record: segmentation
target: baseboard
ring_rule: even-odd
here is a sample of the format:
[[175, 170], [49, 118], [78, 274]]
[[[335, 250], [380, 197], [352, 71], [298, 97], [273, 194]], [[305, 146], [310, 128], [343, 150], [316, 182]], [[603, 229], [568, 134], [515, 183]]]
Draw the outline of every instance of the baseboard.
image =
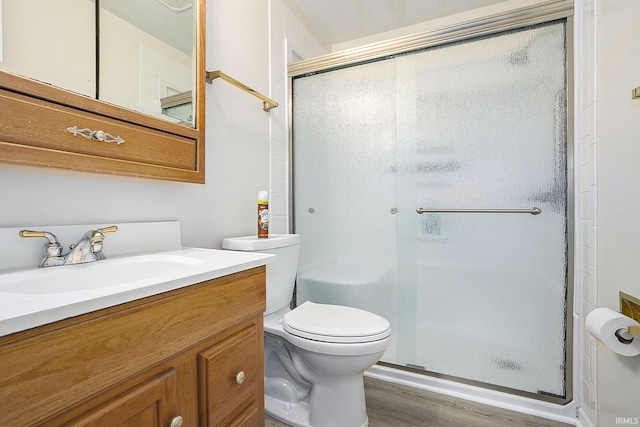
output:
[[583, 410], [582, 408], [578, 408], [578, 420], [576, 426], [579, 427], [595, 427], [594, 425]]

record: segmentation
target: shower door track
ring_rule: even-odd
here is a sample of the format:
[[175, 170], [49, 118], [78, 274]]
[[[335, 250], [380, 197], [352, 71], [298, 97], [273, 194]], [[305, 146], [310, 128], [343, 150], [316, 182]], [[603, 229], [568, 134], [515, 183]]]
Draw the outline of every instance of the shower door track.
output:
[[470, 379], [462, 377], [458, 377], [427, 370], [420, 366], [404, 365], [382, 361], [378, 361], [375, 366], [380, 366], [394, 369], [437, 379], [465, 385], [508, 394], [525, 398], [534, 399], [544, 402], [561, 405], [565, 405], [571, 401], [570, 394], [570, 387], [567, 387], [567, 398], [550, 394], [544, 392], [534, 393], [517, 389]]
[[502, 12], [439, 28], [430, 31], [402, 37], [336, 52], [288, 64], [288, 74], [289, 78], [323, 72], [361, 63], [385, 59], [400, 54], [477, 37], [488, 35], [560, 19], [572, 17], [574, 10], [574, 0], [551, 0], [546, 2], [527, 6], [513, 10]]

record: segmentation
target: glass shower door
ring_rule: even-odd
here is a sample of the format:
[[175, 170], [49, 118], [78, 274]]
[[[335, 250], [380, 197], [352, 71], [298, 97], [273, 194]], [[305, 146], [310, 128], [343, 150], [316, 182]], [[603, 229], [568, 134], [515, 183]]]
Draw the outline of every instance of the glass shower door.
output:
[[[567, 279], [566, 76], [563, 23], [555, 23], [432, 49], [396, 59], [398, 114], [398, 305], [398, 334], [412, 336], [398, 338], [397, 363], [420, 368], [445, 375], [558, 397], [565, 397], [565, 332]], [[420, 207], [429, 211], [418, 214]]]
[[[557, 22], [429, 49], [378, 61], [295, 78], [293, 84], [293, 181], [294, 231], [302, 236], [296, 300], [347, 305], [372, 311], [386, 317], [393, 327], [392, 344], [382, 361], [444, 376], [542, 395], [563, 398], [566, 393], [566, 333], [568, 278], [566, 55], [564, 22]], [[436, 210], [418, 214], [419, 208]], [[441, 210], [473, 210], [464, 212], [445, 212]]]

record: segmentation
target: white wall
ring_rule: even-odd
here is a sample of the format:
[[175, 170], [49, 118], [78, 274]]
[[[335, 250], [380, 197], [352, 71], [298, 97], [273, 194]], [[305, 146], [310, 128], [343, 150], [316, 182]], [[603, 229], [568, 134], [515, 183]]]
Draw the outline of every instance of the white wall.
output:
[[[256, 233], [257, 192], [269, 186], [269, 113], [263, 112], [261, 102], [221, 80], [217, 80], [206, 87], [206, 185], [176, 183], [0, 165], [0, 227], [34, 225], [128, 222], [173, 219], [180, 220], [183, 244], [187, 246], [220, 247], [221, 239], [226, 236]], [[269, 6], [267, 2], [252, 0], [216, 0], [207, 3], [207, 70], [219, 69], [260, 92], [269, 93]], [[104, 250], [108, 256], [108, 242]]]
[[[597, 166], [596, 170], [597, 196], [597, 306], [619, 310], [618, 291], [623, 291], [640, 298], [640, 274], [638, 267], [640, 256], [640, 195], [638, 188], [640, 181], [640, 99], [631, 100], [631, 90], [640, 85], [640, 3], [636, 0], [596, 0], [596, 69], [597, 83], [595, 121], [595, 131], [597, 143]], [[616, 355], [597, 342], [597, 426], [617, 426], [616, 417], [631, 418], [635, 424], [640, 424], [640, 357], [627, 358]]]

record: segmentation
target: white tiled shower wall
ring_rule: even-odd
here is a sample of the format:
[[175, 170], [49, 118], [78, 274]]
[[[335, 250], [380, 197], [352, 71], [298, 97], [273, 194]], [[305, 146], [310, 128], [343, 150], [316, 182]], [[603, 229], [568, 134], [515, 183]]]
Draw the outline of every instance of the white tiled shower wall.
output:
[[287, 92], [287, 63], [292, 49], [303, 59], [310, 58], [330, 52], [330, 47], [326, 42], [320, 41], [299, 18], [299, 12], [291, 9], [296, 7], [285, 0], [270, 0], [270, 8], [271, 90], [271, 98], [279, 102], [279, 107], [271, 110], [271, 130], [270, 195], [271, 231], [275, 233], [284, 233], [289, 232], [289, 190], [290, 186], [288, 172], [289, 141], [288, 137], [289, 115], [289, 100]]
[[578, 140], [577, 153], [578, 178], [575, 190], [578, 203], [578, 212], [575, 233], [578, 240], [576, 257], [578, 271], [575, 289], [576, 295], [576, 310], [580, 315], [581, 330], [580, 367], [580, 410], [579, 419], [584, 426], [594, 425], [597, 418], [597, 394], [596, 357], [597, 353], [594, 339], [589, 335], [584, 325], [585, 316], [597, 306], [597, 227], [596, 139], [595, 135], [596, 87], [596, 0], [576, 1], [576, 42], [577, 54], [575, 92], [577, 99], [577, 118], [578, 128], [575, 136]]

